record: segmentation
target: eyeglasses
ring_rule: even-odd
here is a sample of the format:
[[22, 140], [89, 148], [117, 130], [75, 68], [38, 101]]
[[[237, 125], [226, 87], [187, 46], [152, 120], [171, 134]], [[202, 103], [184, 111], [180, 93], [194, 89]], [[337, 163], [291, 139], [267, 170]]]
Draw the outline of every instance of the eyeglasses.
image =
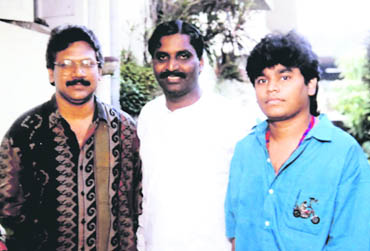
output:
[[90, 69], [96, 66], [99, 62], [94, 61], [96, 60], [89, 59], [85, 59], [78, 61], [80, 62], [69, 60], [71, 59], [65, 59], [60, 62], [54, 62], [54, 65], [61, 67], [63, 69], [67, 70], [71, 70], [73, 69], [78, 65], [84, 69]]

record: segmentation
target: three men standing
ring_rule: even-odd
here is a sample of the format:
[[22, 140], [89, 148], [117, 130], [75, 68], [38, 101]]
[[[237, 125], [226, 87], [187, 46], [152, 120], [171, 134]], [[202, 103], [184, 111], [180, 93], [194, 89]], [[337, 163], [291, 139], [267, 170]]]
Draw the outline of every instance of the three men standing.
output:
[[[140, 153], [143, 163], [143, 213], [139, 220], [139, 251], [220, 251], [231, 250], [230, 237], [237, 251], [256, 250], [369, 250], [369, 228], [370, 208], [368, 192], [370, 188], [370, 169], [361, 149], [352, 137], [332, 125], [325, 116], [318, 113], [316, 100], [319, 76], [318, 62], [308, 43], [294, 33], [267, 36], [255, 48], [248, 59], [247, 72], [255, 88], [258, 103], [267, 117], [266, 121], [256, 126], [253, 132], [238, 143], [232, 161], [226, 203], [226, 238], [225, 233], [224, 204], [229, 174], [229, 166], [236, 142], [246, 135], [256, 120], [218, 95], [203, 92], [198, 79], [203, 67], [203, 40], [199, 31], [190, 24], [177, 20], [160, 24], [149, 39], [149, 51], [153, 58], [153, 70], [164, 95], [150, 102], [143, 108], [138, 121], [138, 134], [141, 142]], [[3, 139], [0, 150], [0, 214], [3, 225], [15, 230], [8, 242], [9, 250], [116, 250], [135, 251], [138, 216], [141, 212], [141, 162], [139, 158], [139, 144], [133, 120], [126, 114], [100, 102], [94, 94], [101, 75], [103, 60], [99, 43], [91, 31], [82, 26], [62, 26], [53, 30], [49, 41], [46, 55], [49, 78], [56, 91], [51, 100], [25, 113], [12, 126]]]

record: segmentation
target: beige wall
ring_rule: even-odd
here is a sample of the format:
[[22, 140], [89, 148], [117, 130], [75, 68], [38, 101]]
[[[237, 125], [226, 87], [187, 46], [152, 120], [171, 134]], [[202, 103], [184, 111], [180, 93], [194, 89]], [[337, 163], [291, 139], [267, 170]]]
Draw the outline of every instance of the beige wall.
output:
[[1, 36], [0, 45], [0, 56], [1, 54], [0, 67], [1, 78], [0, 91], [1, 95], [0, 102], [0, 135], [1, 138], [16, 118], [27, 110], [49, 99], [54, 91], [54, 87], [49, 84], [45, 60], [45, 50], [48, 36], [43, 34], [6, 23], [0, 21], [0, 32]]
[[0, 0], [0, 18], [4, 19], [13, 20], [24, 21], [33, 22], [34, 16], [34, 2], [29, 0]]
[[288, 32], [293, 29], [297, 29], [297, 0], [273, 0], [269, 2], [272, 11], [268, 11], [266, 21], [267, 27], [272, 31]]

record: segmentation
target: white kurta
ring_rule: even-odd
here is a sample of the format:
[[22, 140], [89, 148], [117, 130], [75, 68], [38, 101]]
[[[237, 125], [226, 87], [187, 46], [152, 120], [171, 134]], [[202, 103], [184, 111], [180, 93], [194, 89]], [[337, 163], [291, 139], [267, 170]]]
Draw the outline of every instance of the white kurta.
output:
[[143, 109], [138, 120], [138, 133], [141, 143], [140, 152], [143, 163], [143, 191], [144, 195], [143, 212], [139, 222], [140, 227], [138, 235], [140, 251], [231, 251], [230, 243], [225, 234], [224, 204], [229, 172], [229, 165], [236, 142], [248, 133], [249, 129], [255, 124], [255, 115], [249, 115], [247, 110], [242, 111], [222, 97], [214, 94], [203, 94], [201, 98], [193, 105], [172, 112], [166, 107], [164, 95], [148, 103]]

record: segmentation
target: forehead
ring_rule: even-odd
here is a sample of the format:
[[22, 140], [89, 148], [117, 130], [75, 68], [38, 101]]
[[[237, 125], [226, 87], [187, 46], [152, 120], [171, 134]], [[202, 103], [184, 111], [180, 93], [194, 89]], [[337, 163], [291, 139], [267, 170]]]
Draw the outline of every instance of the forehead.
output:
[[181, 34], [177, 33], [172, 35], [164, 36], [160, 39], [160, 47], [155, 51], [165, 52], [171, 54], [171, 53], [175, 53], [179, 51], [189, 51], [195, 54], [195, 50], [193, 46], [190, 43], [190, 36], [185, 34]]
[[76, 59], [83, 58], [96, 58], [96, 54], [94, 50], [90, 45], [90, 44], [84, 41], [78, 41], [71, 43], [67, 48], [61, 51], [57, 52], [56, 57], [57, 61], [59, 59], [64, 59], [66, 58], [71, 59], [78, 58]]
[[262, 72], [262, 75], [279, 74], [289, 72], [295, 74], [301, 74], [300, 69], [297, 67], [289, 67], [279, 64], [273, 66], [264, 68]]

